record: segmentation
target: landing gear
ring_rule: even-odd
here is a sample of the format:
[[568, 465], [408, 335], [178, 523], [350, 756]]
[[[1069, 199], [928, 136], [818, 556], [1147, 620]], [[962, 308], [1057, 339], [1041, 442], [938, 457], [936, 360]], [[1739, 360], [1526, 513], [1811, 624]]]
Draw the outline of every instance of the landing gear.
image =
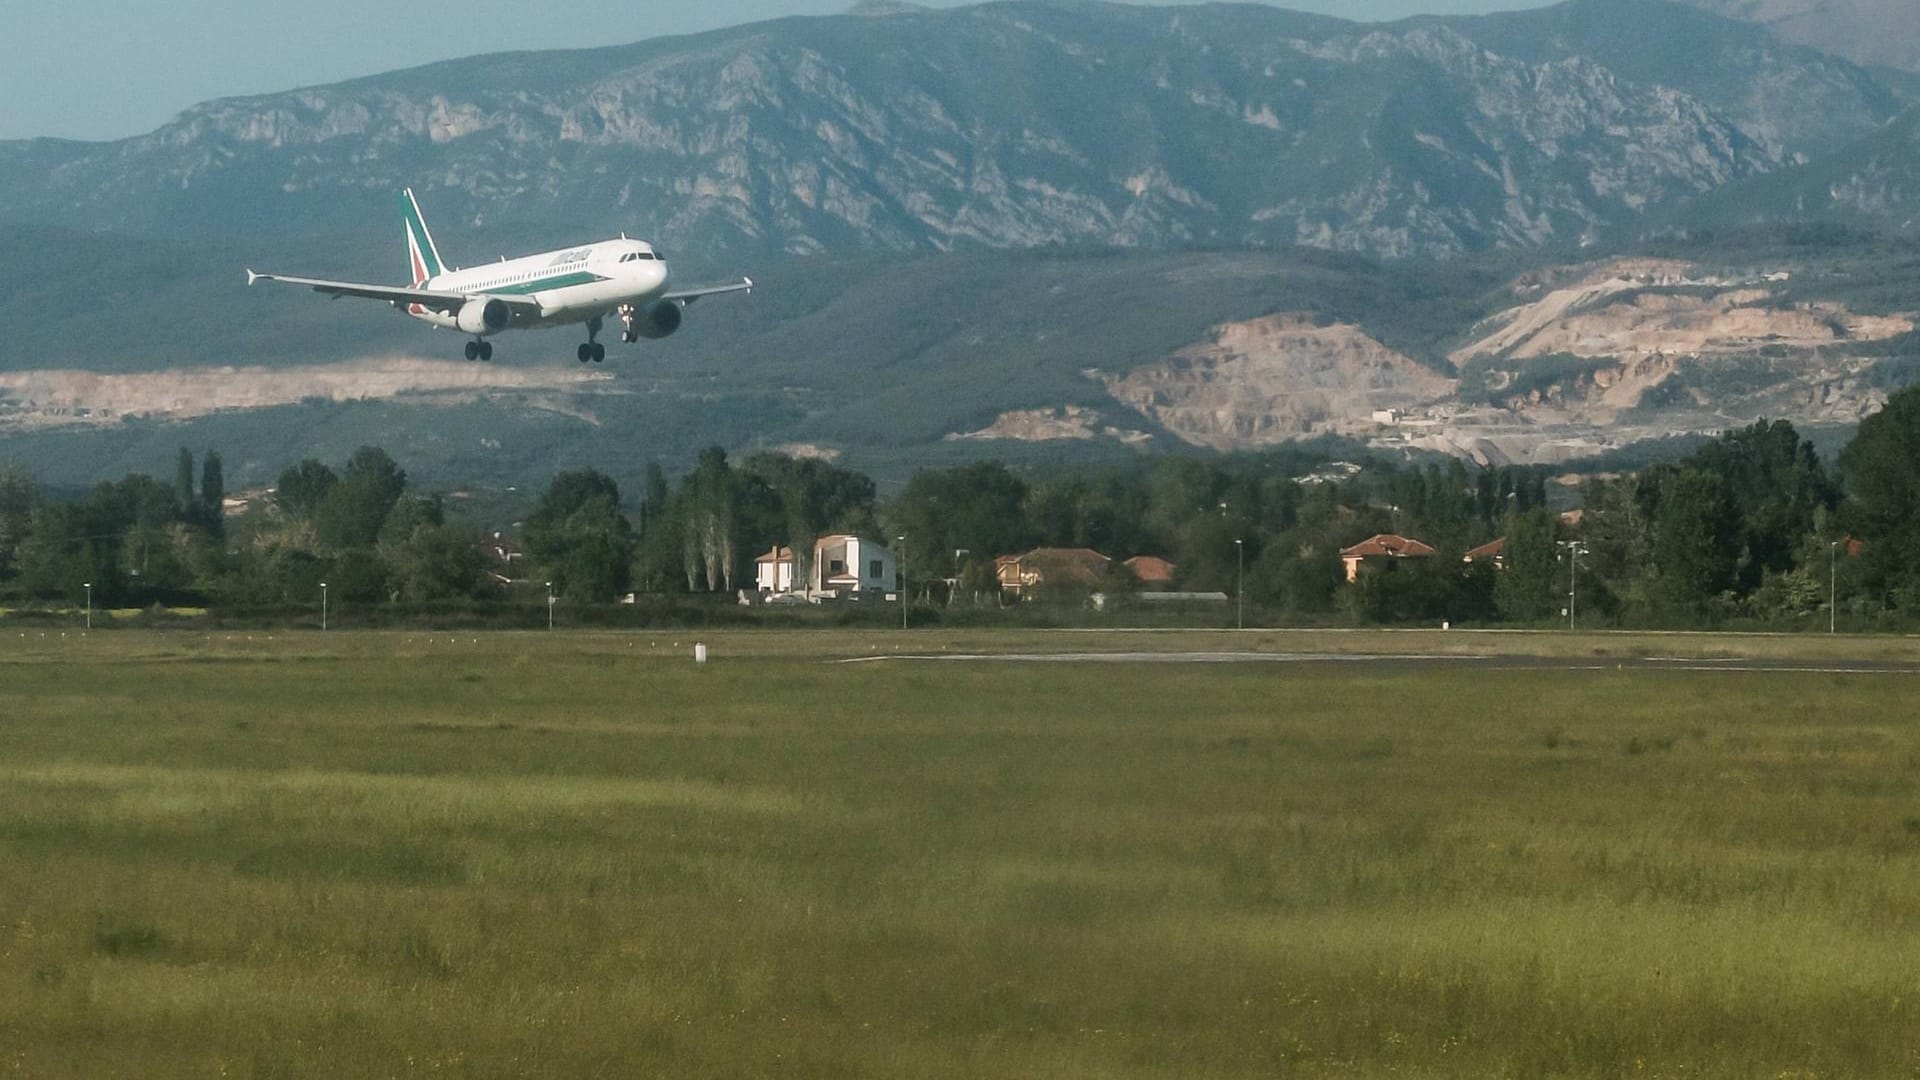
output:
[[491, 362], [493, 350], [491, 343], [481, 340], [466, 342], [464, 349], [465, 358], [470, 361], [478, 360], [484, 362]]
[[577, 351], [577, 356], [580, 362], [603, 362], [605, 357], [605, 347], [595, 340], [603, 325], [603, 319], [597, 316], [587, 321], [588, 341], [580, 346]]
[[636, 343], [639, 339], [639, 335], [635, 328], [634, 322], [636, 313], [634, 307], [628, 303], [618, 306], [617, 313], [623, 324], [622, 341], [628, 344]]

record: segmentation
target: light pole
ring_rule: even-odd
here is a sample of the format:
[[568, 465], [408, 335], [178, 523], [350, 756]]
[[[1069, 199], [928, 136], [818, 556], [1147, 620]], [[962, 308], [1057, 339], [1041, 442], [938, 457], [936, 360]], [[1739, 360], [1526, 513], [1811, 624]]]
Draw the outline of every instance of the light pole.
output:
[[555, 597], [553, 591], [553, 584], [550, 580], [545, 583], [547, 591], [547, 599], [548, 631], [554, 630], [554, 613]]
[[91, 630], [91, 592], [92, 586], [90, 582], [82, 583], [86, 594], [86, 608], [85, 623], [86, 629]]
[[1236, 629], [1244, 630], [1244, 539], [1235, 539], [1236, 553]]
[[328, 626], [328, 583], [322, 582], [318, 584], [322, 594], [322, 624], [321, 628], [324, 632]]
[[1836, 631], [1837, 595], [1837, 555], [1838, 541], [1830, 542], [1830, 588], [1829, 611], [1829, 634], [1833, 635]]
[[896, 537], [899, 547], [901, 598], [902, 630], [908, 629], [909, 606], [909, 594], [906, 550], [905, 545], [907, 537], [903, 534]]
[[1568, 614], [1570, 631], [1575, 630], [1577, 592], [1577, 577], [1578, 557], [1588, 551], [1582, 541], [1559, 541], [1556, 545], [1566, 551], [1570, 567], [1569, 599]]

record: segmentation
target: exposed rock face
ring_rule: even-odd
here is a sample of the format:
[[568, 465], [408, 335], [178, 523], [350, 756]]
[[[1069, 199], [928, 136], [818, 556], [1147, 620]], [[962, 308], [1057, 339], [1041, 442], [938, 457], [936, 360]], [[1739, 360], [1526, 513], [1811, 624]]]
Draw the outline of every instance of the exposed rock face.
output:
[[180, 421], [227, 409], [263, 408], [316, 399], [338, 402], [420, 397], [445, 402], [499, 394], [536, 394], [533, 405], [582, 416], [576, 405], [538, 399], [540, 392], [606, 389], [611, 378], [601, 373], [566, 367], [513, 368], [405, 357], [381, 357], [334, 365], [280, 368], [216, 367], [134, 374], [105, 374], [74, 370], [39, 370], [0, 372], [0, 431], [88, 423], [117, 423], [129, 415]]
[[808, 442], [785, 443], [774, 447], [772, 451], [798, 459], [810, 459], [831, 462], [838, 460], [844, 454], [841, 449]]
[[1851, 341], [1881, 341], [1915, 328], [1905, 316], [1863, 316], [1834, 303], [1785, 304], [1764, 281], [1744, 282], [1696, 275], [1688, 264], [1649, 260], [1622, 260], [1605, 265], [1575, 283], [1551, 291], [1538, 300], [1503, 312], [1482, 329], [1490, 333], [1449, 355], [1457, 366], [1478, 355], [1520, 360], [1553, 354], [1618, 358], [1625, 362], [1652, 356], [1746, 354], [1763, 348], [1808, 349]]
[[[1375, 27], [1251, 6], [1152, 7], [1014, 2], [932, 11], [903, 7], [843, 17], [786, 21], [610, 49], [460, 61], [319, 88], [204, 104], [148, 136], [102, 146], [0, 144], [0, 218], [138, 230], [363, 228], [389, 212], [390, 191], [411, 184], [435, 213], [469, 224], [517, 222], [634, 229], [679, 252], [900, 250], [1049, 245], [1298, 244], [1403, 257], [1563, 242], [1639, 222], [1648, 209], [1779, 168], [1820, 139], [1868, 132], [1886, 118], [1886, 95], [1862, 73], [1821, 57], [1758, 54], [1743, 41], [1623, 75], [1636, 54], [1598, 40], [1624, 23], [1653, 38], [1679, 9], [1578, 0], [1594, 50], [1549, 14], [1518, 13], [1491, 43], [1473, 21], [1432, 19]], [[1752, 28], [1715, 19], [1704, 33], [1732, 40]]]
[[1376, 425], [1374, 412], [1422, 406], [1453, 393], [1455, 382], [1384, 346], [1355, 327], [1346, 325], [1318, 326], [1304, 316], [1284, 314], [1219, 327], [1213, 341], [1183, 349], [1167, 361], [1104, 380], [1111, 393], [1189, 443], [1221, 450], [1267, 445], [1316, 434], [1370, 432]]
[[1014, 410], [1002, 413], [990, 426], [971, 432], [947, 435], [947, 440], [1005, 440], [1031, 442], [1108, 438], [1132, 445], [1142, 445], [1151, 439], [1145, 432], [1121, 428], [1104, 422], [1100, 412], [1082, 406], [1070, 405], [1057, 408]]
[[1897, 232], [1911, 236], [1920, 231], [1920, 108], [1913, 109], [1871, 134], [1803, 166], [1736, 184], [1706, 197], [1691, 213], [1702, 223], [1794, 222], [1813, 221], [1835, 222], [1879, 232]]
[[1354, 435], [1386, 447], [1438, 450], [1489, 464], [1562, 462], [1644, 439], [1688, 432], [1713, 432], [1766, 416], [1810, 423], [1854, 423], [1886, 403], [1886, 381], [1872, 374], [1881, 357], [1871, 346], [1915, 331], [1911, 315], [1862, 315], [1837, 302], [1792, 302], [1787, 272], [1716, 277], [1680, 260], [1637, 258], [1537, 271], [1511, 285], [1514, 305], [1473, 328], [1449, 359], [1462, 370], [1459, 383], [1390, 350], [1351, 325], [1320, 326], [1300, 315], [1278, 315], [1219, 327], [1211, 341], [1179, 350], [1165, 362], [1102, 378], [1112, 394], [1190, 444], [1232, 451], [1325, 433]]
[[[1738, 358], [1749, 365], [1766, 360], [1781, 384], [1800, 387], [1806, 379], [1847, 366], [1821, 352], [1848, 343], [1884, 341], [1915, 329], [1911, 317], [1861, 315], [1837, 303], [1788, 303], [1774, 291], [1787, 283], [1785, 274], [1761, 275], [1750, 282], [1703, 276], [1686, 263], [1655, 260], [1619, 260], [1601, 266], [1555, 289], [1534, 278], [1515, 286], [1520, 294], [1545, 294], [1506, 311], [1475, 330], [1483, 336], [1450, 354], [1457, 367], [1481, 358], [1499, 365], [1489, 389], [1497, 393], [1518, 382], [1531, 388], [1507, 403], [1516, 408], [1545, 405], [1591, 412], [1595, 422], [1606, 423], [1612, 411], [1632, 408], [1687, 364], [1710, 373], [1716, 363]], [[1546, 357], [1573, 357], [1607, 362], [1584, 369], [1561, 385], [1525, 379], [1526, 362]]]

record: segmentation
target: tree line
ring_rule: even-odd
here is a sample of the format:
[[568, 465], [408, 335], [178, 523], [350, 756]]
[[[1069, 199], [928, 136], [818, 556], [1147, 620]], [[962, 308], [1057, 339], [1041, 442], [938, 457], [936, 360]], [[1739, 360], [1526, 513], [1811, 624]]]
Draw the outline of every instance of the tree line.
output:
[[[1042, 590], [1041, 600], [1078, 606], [1092, 588], [1123, 593], [1136, 586], [1119, 564], [1132, 555], [1158, 555], [1177, 565], [1176, 589], [1242, 593], [1256, 616], [1266, 620], [1541, 624], [1565, 617], [1570, 599], [1587, 625], [1786, 625], [1841, 613], [1851, 626], [1905, 625], [1920, 605], [1920, 389], [1908, 389], [1868, 420], [1830, 466], [1787, 421], [1765, 421], [1724, 433], [1685, 458], [1556, 490], [1544, 468], [1476, 468], [1456, 459], [1413, 464], [1354, 454], [1355, 468], [1326, 471], [1328, 448], [1302, 445], [1236, 456], [1142, 458], [1127, 467], [1024, 474], [992, 461], [916, 472], [896, 496], [882, 500], [869, 477], [823, 460], [757, 452], [736, 461], [715, 447], [676, 480], [650, 464], [636, 493], [591, 468], [560, 472], [539, 496], [518, 534], [525, 557], [508, 567], [488, 563], [481, 528], [450, 519], [444, 497], [414, 490], [404, 469], [379, 447], [363, 447], [338, 467], [311, 459], [285, 469], [265, 504], [229, 522], [220, 454], [181, 452], [172, 484], [139, 473], [98, 485], [78, 499], [50, 499], [18, 468], [0, 469], [0, 595], [20, 602], [79, 603], [87, 590], [103, 605], [311, 605], [323, 581], [341, 603], [398, 604], [509, 598], [518, 586], [592, 604], [630, 593], [725, 596], [753, 586], [754, 557], [777, 546], [791, 547], [803, 579], [817, 538], [838, 532], [868, 536], [900, 550], [911, 596], [939, 606], [997, 597], [994, 558], [1042, 546], [1093, 548], [1114, 560], [1106, 581]], [[1389, 560], [1349, 582], [1339, 552], [1374, 533], [1400, 533], [1434, 546], [1436, 557]], [[1501, 560], [1462, 561], [1463, 553], [1502, 537]]]

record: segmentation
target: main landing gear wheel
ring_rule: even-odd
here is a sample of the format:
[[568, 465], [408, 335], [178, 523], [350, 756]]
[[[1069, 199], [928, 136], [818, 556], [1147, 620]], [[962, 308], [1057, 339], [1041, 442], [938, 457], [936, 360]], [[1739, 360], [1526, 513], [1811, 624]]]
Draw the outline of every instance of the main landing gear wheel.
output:
[[490, 342], [482, 341], [470, 341], [465, 344], [464, 351], [465, 358], [470, 361], [478, 360], [484, 362], [490, 362], [493, 354], [493, 349]]
[[588, 340], [577, 349], [577, 357], [582, 362], [602, 362], [605, 356], [605, 347], [597, 342], [597, 336], [603, 326], [603, 319], [597, 316], [586, 321]]
[[480, 347], [478, 342], [470, 341], [464, 345], [464, 357], [469, 361], [473, 361], [477, 360], [480, 354]]

